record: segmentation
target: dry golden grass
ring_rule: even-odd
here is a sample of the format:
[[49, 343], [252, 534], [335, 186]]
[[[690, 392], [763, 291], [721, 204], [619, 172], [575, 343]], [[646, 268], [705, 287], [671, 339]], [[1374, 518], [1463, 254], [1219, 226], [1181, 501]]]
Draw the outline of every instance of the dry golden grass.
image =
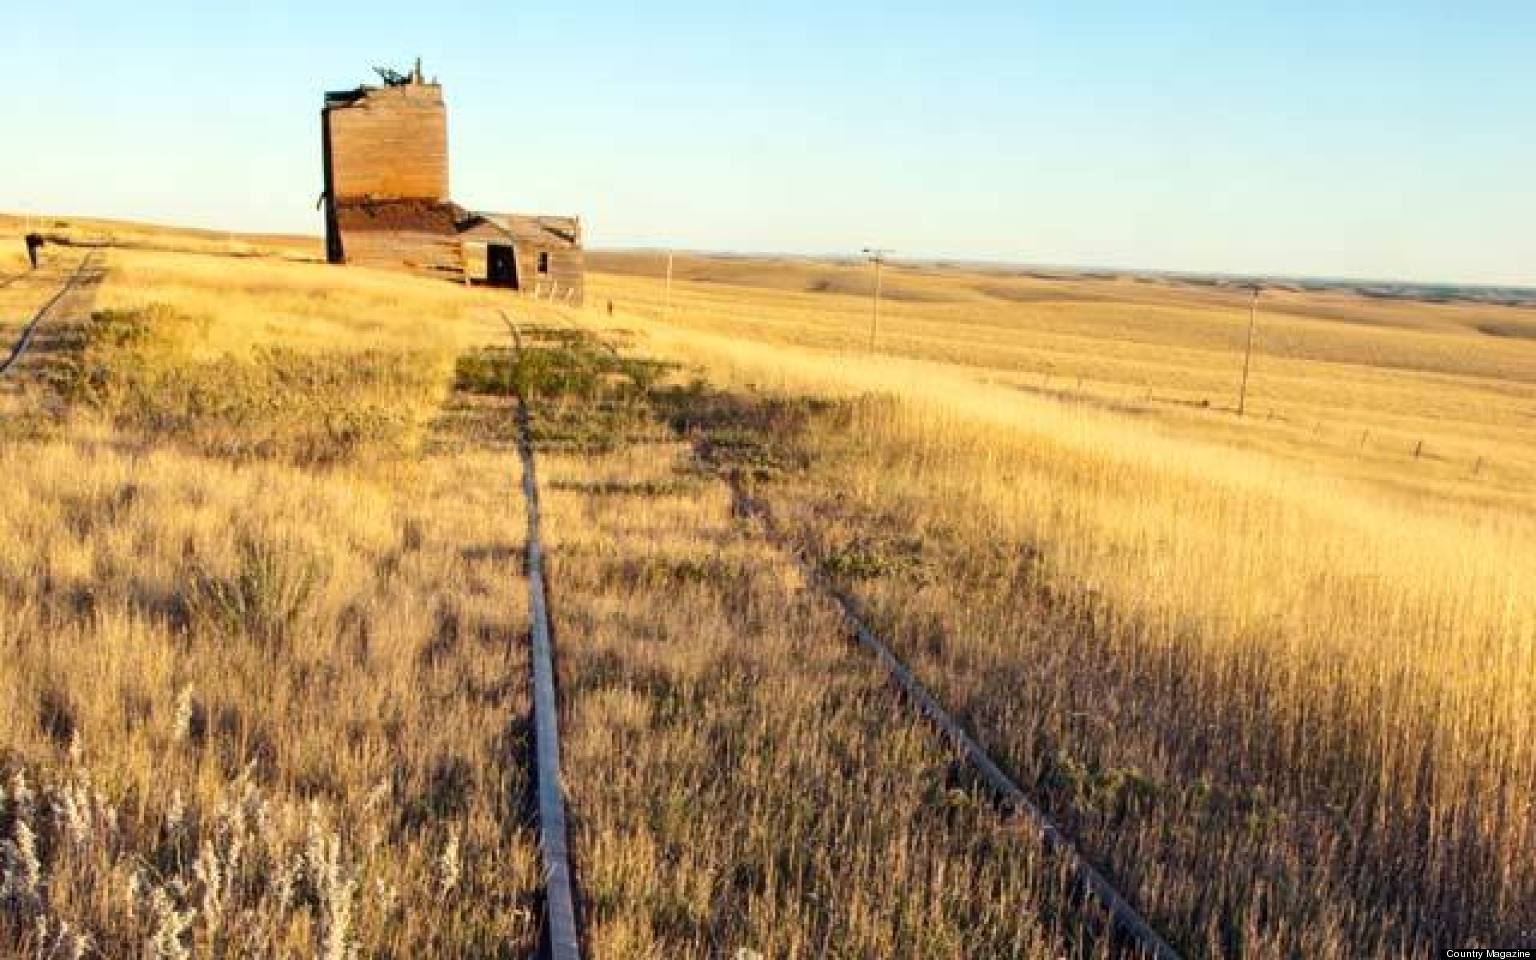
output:
[[298, 235], [242, 234], [206, 229], [173, 227], [128, 221], [72, 216], [39, 216], [30, 218], [0, 214], [0, 235], [14, 235], [18, 251], [20, 237], [29, 229], [41, 234], [52, 244], [146, 249], [243, 257], [272, 257], [315, 262], [324, 261], [323, 244], [318, 238]]
[[[640, 332], [648, 349], [696, 363], [719, 385], [793, 395], [881, 396], [856, 404], [853, 418], [810, 431], [810, 467], [766, 488], [806, 545], [863, 597], [905, 655], [1082, 838], [1138, 903], [1196, 954], [1216, 956], [1403, 956], [1456, 941], [1508, 942], [1529, 931], [1536, 894], [1536, 722], [1536, 525], [1531, 518], [1531, 343], [1507, 336], [1467, 351], [1384, 325], [1294, 345], [1291, 358], [1260, 357], [1263, 371], [1285, 359], [1298, 370], [1285, 410], [1322, 411], [1310, 395], [1351, 397], [1350, 415], [1375, 426], [1399, 417], [1449, 451], [1459, 437], [1500, 467], [1472, 476], [1471, 464], [1347, 453], [1328, 441], [1257, 420], [1136, 402], [1089, 402], [1115, 395], [1103, 383], [1084, 400], [1015, 389], [1018, 354], [975, 347], [976, 326], [928, 320], [949, 277], [911, 279], [930, 295], [896, 301], [887, 333], [900, 357], [868, 358], [847, 351], [862, 333], [854, 305], [833, 295], [786, 293], [754, 276], [750, 285], [680, 284], [668, 323], [659, 322], [657, 282], [604, 277], [597, 296], [620, 298], [620, 325]], [[1091, 372], [1106, 354], [1129, 352], [1155, 376], [1196, 384], [1202, 371], [1179, 347], [1225, 315], [1235, 333], [1241, 315], [1189, 302], [1191, 333], [1174, 305], [1109, 307], [1086, 296], [1047, 315], [1015, 306], [1010, 336], [1028, 355], [1044, 326], [1072, 323], [1083, 345], [1071, 362]], [[1340, 380], [1329, 351], [1359, 348], [1397, 359]], [[1441, 310], [1405, 305], [1406, 323], [1426, 323]], [[1529, 312], [1509, 311], [1508, 324], [1530, 324]], [[1002, 325], [1002, 313], [991, 307], [980, 324]]]
[[[1247, 297], [1239, 291], [1129, 280], [1037, 278], [901, 267], [888, 271], [879, 345], [881, 356], [926, 361], [917, 365], [868, 363], [869, 268], [792, 262], [686, 258], [679, 260], [670, 326], [756, 344], [854, 352], [871, 373], [859, 383], [896, 389], [927, 378], [939, 364], [970, 380], [1005, 385], [1036, 395], [1059, 395], [1130, 412], [1153, 429], [1288, 457], [1354, 479], [1485, 503], [1536, 508], [1536, 309], [1379, 301], [1342, 293], [1265, 292], [1261, 305], [1247, 420], [1234, 419], [1247, 317]], [[594, 256], [595, 264], [631, 272], [597, 275], [590, 285], [590, 303], [616, 302], [621, 320], [657, 319], [662, 312], [665, 288], [655, 258]]]
[[[863, 272], [790, 263], [688, 263], [664, 323], [659, 280], [616, 273], [593, 276], [593, 310], [573, 311], [407, 277], [218, 251], [201, 253], [113, 249], [91, 320], [5, 399], [8, 418], [44, 411], [48, 428], [0, 431], [0, 764], [6, 950], [32, 957], [71, 955], [81, 935], [102, 955], [526, 956], [537, 936], [538, 867], [524, 811], [525, 593], [508, 402], [509, 375], [535, 386], [577, 867], [594, 956], [1108, 957], [1116, 951], [1027, 835], [1004, 823], [847, 640], [833, 613], [753, 524], [734, 518], [721, 472], [749, 482], [817, 565], [855, 593], [900, 653], [1190, 957], [1401, 957], [1458, 942], [1512, 942], [1536, 922], [1536, 688], [1536, 376], [1528, 310], [1375, 303], [1341, 295], [1274, 294], [1263, 322], [1252, 418], [1229, 413], [1244, 309], [1228, 292], [1165, 285], [896, 270], [879, 357], [867, 356]], [[629, 346], [621, 359], [572, 334], [510, 368], [501, 308], [528, 323], [604, 327], [610, 297]], [[0, 291], [6, 322], [48, 292], [36, 277]], [[144, 247], [191, 244], [146, 230]], [[667, 376], [641, 356], [686, 364]], [[41, 373], [71, 390], [60, 405]]]
[[732, 520], [728, 494], [721, 484], [692, 470], [689, 446], [648, 444], [599, 454], [546, 457], [546, 511], [556, 588], [555, 628], [563, 639], [562, 690], [568, 702], [566, 768], [579, 817], [575, 848], [586, 897], [593, 956], [619, 958], [850, 956], [899, 958], [1108, 956], [1093, 924], [1067, 915], [1061, 880], [1028, 835], [1012, 829], [948, 767], [946, 753], [888, 689], [875, 666], [846, 643], [833, 609], [806, 586], [784, 556]]
[[[55, 939], [82, 934], [104, 956], [204, 956], [347, 956], [352, 947], [378, 957], [489, 953], [533, 942], [538, 875], [530, 838], [516, 815], [522, 793], [521, 740], [507, 732], [526, 710], [521, 649], [524, 601], [517, 565], [515, 515], [498, 533], [485, 530], [486, 511], [507, 514], [503, 464], [467, 455], [386, 477], [308, 476], [280, 466], [231, 467], [170, 452], [122, 453], [108, 437], [77, 436], [70, 441], [0, 453], [9, 488], [0, 513], [0, 619], [6, 802], [0, 810], [10, 838], [26, 823], [37, 838], [36, 883], [12, 890], [0, 938], [24, 955], [53, 956]], [[450, 876], [442, 858], [451, 845], [459, 861]]]
[[524, 329], [529, 348], [514, 360], [507, 350], [473, 354], [460, 365], [461, 383], [492, 395], [504, 393], [515, 378], [534, 399], [534, 430], [542, 455], [544, 513], [564, 703], [566, 782], [575, 809], [573, 846], [593, 956], [625, 958], [743, 956], [1021, 957], [1114, 955], [1096, 920], [1079, 914], [1054, 865], [1028, 836], [1005, 823], [950, 762], [947, 751], [894, 697], [873, 665], [841, 640], [843, 630], [826, 599], [809, 590], [783, 556], [733, 519], [725, 486], [693, 463], [691, 446], [671, 438], [668, 414], [686, 415], [699, 395], [669, 386], [657, 370], [555, 328]]
[[[0, 951], [25, 956], [522, 956], [537, 940], [540, 875], [525, 815], [526, 589], [519, 562], [523, 522], [508, 458], [450, 423], [429, 424], [450, 388], [456, 322], [475, 302], [461, 291], [340, 273], [319, 267], [114, 250], [94, 321], [78, 316], [77, 352], [37, 356], [22, 379], [64, 366], [73, 397], [48, 433], [1, 444], [0, 650], [0, 832], [6, 840]], [[342, 425], [380, 417], [412, 426], [380, 445], [358, 444]], [[46, 388], [31, 381], [8, 414], [45, 399]], [[285, 268], [312, 274], [288, 285]]]

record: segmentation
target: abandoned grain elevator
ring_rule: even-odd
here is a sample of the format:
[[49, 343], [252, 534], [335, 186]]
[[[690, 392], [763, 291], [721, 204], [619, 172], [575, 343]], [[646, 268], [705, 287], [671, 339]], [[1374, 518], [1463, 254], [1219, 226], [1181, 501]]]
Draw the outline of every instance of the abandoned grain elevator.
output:
[[584, 295], [584, 260], [580, 218], [468, 211], [451, 200], [449, 192], [447, 116], [440, 84], [424, 80], [419, 63], [409, 75], [380, 70], [382, 84], [326, 94], [321, 117], [327, 259], [331, 262], [399, 269], [443, 278], [513, 288], [543, 298], [579, 304]]

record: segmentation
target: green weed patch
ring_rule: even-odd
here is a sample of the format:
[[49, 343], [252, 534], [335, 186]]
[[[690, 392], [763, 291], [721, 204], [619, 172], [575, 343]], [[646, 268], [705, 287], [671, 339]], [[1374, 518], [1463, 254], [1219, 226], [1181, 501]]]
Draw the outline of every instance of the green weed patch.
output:
[[445, 373], [440, 356], [426, 351], [372, 350], [318, 353], [267, 347], [243, 356], [230, 353], [210, 356], [202, 348], [209, 320], [186, 315], [159, 304], [135, 310], [98, 312], [85, 330], [78, 360], [65, 378], [65, 391], [76, 401], [104, 412], [119, 426], [150, 436], [184, 442], [205, 453], [239, 459], [280, 459], [303, 464], [330, 464], [372, 456], [405, 453], [414, 447], [426, 416], [435, 405]]

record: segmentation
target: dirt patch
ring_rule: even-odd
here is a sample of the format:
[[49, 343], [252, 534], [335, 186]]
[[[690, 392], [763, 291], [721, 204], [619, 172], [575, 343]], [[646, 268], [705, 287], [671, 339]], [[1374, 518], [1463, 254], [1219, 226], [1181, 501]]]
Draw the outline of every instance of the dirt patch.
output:
[[[873, 279], [866, 275], [838, 275], [813, 279], [805, 284], [804, 291], [810, 293], [823, 293], [853, 296], [870, 296], [873, 292]], [[948, 292], [922, 289], [904, 285], [900, 281], [887, 278], [882, 287], [882, 297], [890, 301], [928, 303], [952, 302], [956, 298]]]
[[1099, 295], [1089, 294], [1077, 290], [1071, 291], [1039, 287], [996, 283], [984, 283], [976, 285], [975, 289], [980, 293], [993, 298], [1016, 303], [1060, 303], [1090, 301], [1103, 301], [1111, 298]]
[[1527, 323], [1511, 320], [1504, 321], [1490, 321], [1476, 324], [1475, 329], [1484, 334], [1500, 338], [1536, 341], [1536, 323]]

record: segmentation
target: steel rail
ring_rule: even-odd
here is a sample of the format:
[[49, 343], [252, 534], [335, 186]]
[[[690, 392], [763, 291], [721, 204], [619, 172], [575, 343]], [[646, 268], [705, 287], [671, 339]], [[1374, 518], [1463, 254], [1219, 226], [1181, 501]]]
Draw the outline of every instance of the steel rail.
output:
[[778, 526], [765, 503], [747, 493], [737, 472], [728, 477], [736, 515], [760, 519], [767, 538], [791, 557], [810, 583], [834, 601], [847, 625], [852, 629], [860, 646], [873, 655], [912, 705], [952, 744], [958, 753], [985, 783], [1003, 807], [1031, 825], [1046, 851], [1060, 858], [1075, 883], [1103, 907], [1113, 927], [1136, 947], [1141, 956], [1155, 960], [1182, 960], [1181, 956], [1137, 911], [996, 762], [866, 623], [856, 600], [826, 577]]
[[[549, 620], [540, 525], [540, 505], [528, 399], [514, 381], [517, 404], [517, 445], [522, 466], [522, 488], [527, 510], [526, 565], [530, 601], [535, 773], [539, 839], [546, 883], [546, 946], [548, 960], [581, 960], [581, 946], [568, 844], [568, 829], [560, 757], [558, 705], [553, 662], [553, 643]], [[523, 351], [522, 335], [513, 320], [502, 314], [512, 334], [517, 355]]]
[[73, 272], [58, 291], [36, 311], [24, 328], [21, 335], [4, 361], [0, 363], [0, 376], [8, 373], [30, 347], [37, 329], [42, 322], [62, 299], [77, 286], [89, 266], [93, 266], [97, 255], [93, 252], [83, 257]]

